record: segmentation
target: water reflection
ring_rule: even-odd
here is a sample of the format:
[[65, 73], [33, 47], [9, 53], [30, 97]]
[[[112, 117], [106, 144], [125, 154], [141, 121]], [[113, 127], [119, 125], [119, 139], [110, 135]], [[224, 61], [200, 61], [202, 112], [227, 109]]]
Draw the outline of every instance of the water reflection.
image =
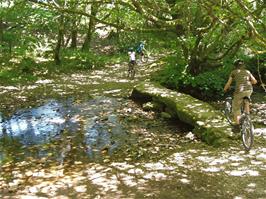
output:
[[2, 115], [0, 118], [0, 134], [1, 138], [0, 143], [0, 162], [19, 160], [29, 157], [40, 158], [50, 156], [62, 163], [67, 159], [73, 161], [79, 160], [83, 158], [87, 158], [91, 160], [100, 159], [104, 151], [109, 155], [127, 140], [127, 136], [123, 127], [120, 123], [116, 111], [120, 104], [117, 100], [104, 97], [99, 97], [85, 102], [75, 102], [75, 100], [68, 100], [61, 102], [52, 99], [40, 107], [18, 111], [12, 116], [4, 120]]
[[46, 104], [37, 108], [19, 111], [13, 115], [10, 119], [2, 122], [0, 126], [2, 134], [5, 134], [10, 137], [19, 139], [22, 144], [24, 145], [39, 144], [43, 143], [56, 136], [60, 131], [64, 129], [66, 124], [65, 113], [66, 111], [63, 110], [63, 105], [60, 103], [55, 101], [51, 101]]

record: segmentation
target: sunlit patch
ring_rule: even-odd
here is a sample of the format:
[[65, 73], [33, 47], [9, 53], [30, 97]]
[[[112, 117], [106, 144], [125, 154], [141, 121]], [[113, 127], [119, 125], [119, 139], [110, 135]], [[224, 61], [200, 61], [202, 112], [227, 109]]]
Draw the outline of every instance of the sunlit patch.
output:
[[190, 140], [193, 140], [197, 137], [191, 132], [189, 132], [189, 133], [185, 135], [185, 139], [186, 138]]
[[244, 176], [246, 173], [246, 171], [232, 170], [234, 171], [226, 171], [227, 174], [233, 176]]
[[250, 188], [255, 188], [256, 187], [256, 183], [251, 183], [246, 186]]
[[212, 162], [211, 161], [209, 165], [213, 165], [211, 166], [222, 164], [228, 163], [230, 161], [226, 158], [217, 158], [218, 159], [214, 159]]
[[38, 88], [39, 87], [35, 85], [31, 85], [26, 88], [29, 89], [29, 90]]
[[232, 199], [244, 199], [244, 197], [240, 196], [236, 196]]
[[146, 169], [151, 170], [170, 170], [174, 169], [173, 167], [169, 167], [159, 162], [155, 163], [147, 163], [144, 165]]
[[53, 83], [53, 80], [46, 79], [44, 80], [39, 80], [35, 82], [38, 84], [48, 84]]
[[75, 191], [81, 193], [83, 193], [87, 191], [87, 189], [85, 185], [82, 185], [74, 187]]
[[229, 165], [236, 167], [237, 167], [241, 164], [238, 162], [234, 162]]
[[214, 159], [214, 157], [201, 156], [197, 156], [199, 157], [196, 157], [196, 159], [206, 163], [209, 163], [213, 161]]
[[[137, 181], [136, 181], [135, 177], [129, 175], [123, 174], [122, 174], [119, 176], [121, 180], [122, 180], [124, 184], [130, 187], [133, 187], [138, 185]], [[113, 178], [118, 181], [118, 180], [114, 175]], [[120, 184], [119, 182], [116, 183]]]
[[250, 170], [246, 168], [241, 169], [243, 170], [239, 170], [225, 171], [225, 173], [229, 174], [227, 175], [236, 176], [240, 176], [238, 177], [245, 176], [259, 176], [259, 172], [258, 171]]
[[261, 153], [257, 155], [256, 154], [256, 159], [262, 161], [266, 162], [266, 154], [265, 153]]
[[251, 160], [251, 164], [256, 165], [262, 165], [263, 163], [264, 162]]
[[143, 176], [144, 179], [157, 180], [162, 180], [167, 178], [167, 176], [165, 174], [157, 172], [151, 172]]
[[255, 128], [254, 131], [254, 135], [258, 137], [261, 136], [266, 136], [266, 128]]
[[120, 89], [116, 89], [114, 90], [106, 91], [103, 93], [107, 94], [114, 93], [118, 93], [122, 90]]
[[125, 162], [123, 163], [112, 163], [111, 166], [113, 166], [121, 170], [126, 170], [135, 168], [134, 167], [134, 166], [129, 164]]
[[12, 91], [16, 90], [20, 90], [20, 88], [12, 86], [0, 86], [0, 89], [3, 90], [8, 90]]
[[203, 168], [202, 171], [206, 172], [217, 173], [215, 172], [220, 172], [222, 169], [221, 168], [213, 167], [209, 167], [207, 168]]
[[233, 161], [242, 161], [246, 160], [242, 157], [235, 155], [233, 155], [227, 158], [230, 160]]
[[205, 123], [201, 121], [197, 121], [197, 123], [199, 126], [203, 126]]
[[191, 181], [186, 178], [182, 178], [181, 180], [180, 178], [180, 182], [182, 182], [184, 184], [189, 184], [190, 182]]
[[185, 162], [186, 158], [188, 158], [190, 157], [185, 155], [187, 154], [179, 153], [175, 153], [172, 158], [171, 160], [170, 158], [170, 161], [178, 165], [179, 166], [184, 166], [182, 167], [186, 166]]
[[129, 174], [133, 174], [140, 175], [144, 174], [144, 171], [142, 169], [138, 168], [133, 168], [135, 169], [129, 169], [128, 172]]

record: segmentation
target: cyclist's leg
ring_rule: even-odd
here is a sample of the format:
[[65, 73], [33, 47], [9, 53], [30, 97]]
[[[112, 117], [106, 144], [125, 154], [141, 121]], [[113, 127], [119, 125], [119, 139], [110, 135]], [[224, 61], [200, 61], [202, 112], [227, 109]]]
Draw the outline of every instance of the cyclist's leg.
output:
[[233, 100], [232, 101], [232, 105], [233, 119], [235, 123], [236, 124], [238, 125], [240, 120], [241, 114], [241, 108], [240, 110], [241, 106], [243, 96], [242, 98], [241, 93], [239, 94], [234, 94]]
[[[253, 91], [243, 91], [245, 92], [238, 93], [234, 95], [232, 103], [232, 109], [234, 117], [234, 120], [236, 124], [240, 124], [239, 123], [241, 116], [241, 106], [243, 105], [242, 102], [243, 104], [243, 99], [247, 97], [249, 98], [252, 92]], [[244, 100], [244, 110], [247, 113], [249, 113], [249, 103], [245, 103], [245, 101], [247, 101], [248, 100]]]
[[251, 102], [250, 97], [252, 93], [252, 91], [245, 91], [244, 94], [246, 96], [243, 97], [244, 107], [244, 112], [248, 114], [250, 114], [250, 100]]
[[248, 114], [250, 114], [250, 102], [249, 98], [243, 98], [244, 100], [243, 99], [244, 105], [244, 112]]

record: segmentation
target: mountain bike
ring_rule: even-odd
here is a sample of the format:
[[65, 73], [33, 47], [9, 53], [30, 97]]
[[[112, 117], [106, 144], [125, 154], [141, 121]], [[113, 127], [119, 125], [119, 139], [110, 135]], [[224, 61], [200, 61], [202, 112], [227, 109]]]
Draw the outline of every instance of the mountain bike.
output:
[[[251, 119], [249, 114], [247, 113], [246, 112], [244, 107], [247, 106], [249, 106], [250, 100], [246, 97], [242, 99], [241, 109], [240, 126], [240, 130], [242, 142], [244, 147], [246, 151], [248, 151], [252, 148], [254, 140], [254, 127]], [[231, 125], [233, 124], [232, 115], [232, 97], [228, 97], [225, 99], [224, 108], [224, 113], [226, 118]], [[248, 104], [248, 105], [246, 104], [247, 102]]]
[[136, 63], [132, 61], [130, 61], [128, 65], [128, 77], [132, 79], [134, 79], [136, 71], [135, 70]]
[[141, 60], [144, 64], [145, 63], [148, 61], [149, 57], [149, 53], [146, 51], [144, 52], [143, 53], [143, 54], [141, 58]]

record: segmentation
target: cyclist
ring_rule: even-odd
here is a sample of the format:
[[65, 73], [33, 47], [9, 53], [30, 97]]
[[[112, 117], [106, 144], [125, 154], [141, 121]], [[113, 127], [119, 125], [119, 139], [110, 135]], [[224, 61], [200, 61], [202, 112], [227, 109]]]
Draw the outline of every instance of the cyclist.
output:
[[245, 105], [245, 112], [249, 114], [250, 110], [249, 109], [249, 105], [250, 97], [253, 91], [253, 87], [252, 84], [256, 84], [258, 82], [257, 81], [251, 73], [251, 72], [245, 69], [245, 65], [243, 60], [238, 59], [234, 61], [234, 63], [235, 69], [232, 71], [227, 82], [224, 87], [224, 92], [225, 92], [229, 89], [232, 82], [235, 82], [235, 90], [233, 96], [232, 107], [233, 117], [236, 127], [237, 125], [238, 127], [241, 114], [241, 108], [242, 100], [245, 99], [249, 99], [246, 101], [248, 101]]
[[145, 47], [146, 41], [141, 41], [138, 47], [137, 48], [137, 53], [140, 54], [141, 57], [141, 61], [144, 62], [145, 62], [144, 55], [145, 49], [146, 51]]
[[129, 48], [129, 53], [128, 51], [129, 59], [129, 63], [128, 74], [129, 76], [130, 72], [134, 70], [134, 66], [136, 65], [136, 55], [134, 50], [132, 49], [134, 48]]

